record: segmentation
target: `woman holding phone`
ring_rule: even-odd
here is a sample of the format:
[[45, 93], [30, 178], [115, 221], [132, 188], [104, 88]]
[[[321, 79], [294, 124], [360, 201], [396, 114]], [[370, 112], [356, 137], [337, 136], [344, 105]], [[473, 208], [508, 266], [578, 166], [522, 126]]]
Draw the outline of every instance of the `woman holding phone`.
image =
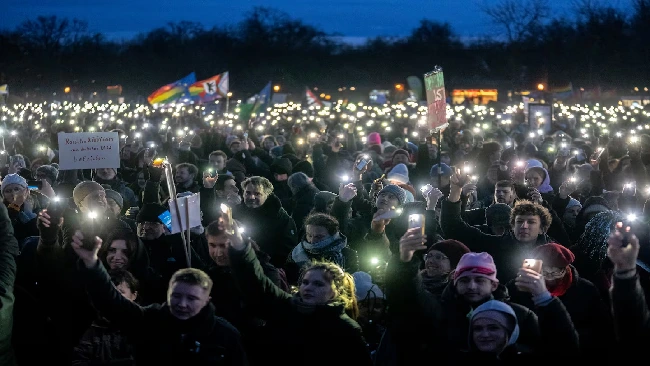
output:
[[[330, 263], [319, 263], [310, 265], [302, 274], [298, 292], [292, 295], [285, 292], [275, 285], [266, 277], [249, 240], [245, 240], [236, 228], [230, 238], [231, 242], [229, 253], [232, 273], [247, 303], [253, 305], [267, 323], [265, 328], [268, 336], [267, 349], [261, 351], [269, 356], [268, 364], [301, 365], [331, 365], [341, 363], [359, 365], [372, 365], [370, 354], [359, 324], [352, 318], [358, 316], [358, 308], [355, 296], [354, 280], [337, 265]], [[320, 347], [330, 345], [321, 352], [315, 352], [315, 347]], [[290, 354], [277, 350], [289, 350]]]

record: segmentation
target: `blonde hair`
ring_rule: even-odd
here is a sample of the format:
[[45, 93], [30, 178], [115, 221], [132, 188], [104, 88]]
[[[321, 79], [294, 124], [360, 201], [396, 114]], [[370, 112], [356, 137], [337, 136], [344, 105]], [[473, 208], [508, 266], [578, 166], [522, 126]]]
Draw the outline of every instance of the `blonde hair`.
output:
[[355, 285], [353, 277], [336, 264], [331, 262], [312, 262], [312, 264], [303, 270], [300, 277], [299, 283], [302, 283], [302, 280], [306, 273], [313, 270], [319, 270], [323, 271], [325, 278], [331, 282], [335, 295], [331, 302], [343, 303], [347, 315], [355, 321], [359, 315], [359, 309], [355, 293]]

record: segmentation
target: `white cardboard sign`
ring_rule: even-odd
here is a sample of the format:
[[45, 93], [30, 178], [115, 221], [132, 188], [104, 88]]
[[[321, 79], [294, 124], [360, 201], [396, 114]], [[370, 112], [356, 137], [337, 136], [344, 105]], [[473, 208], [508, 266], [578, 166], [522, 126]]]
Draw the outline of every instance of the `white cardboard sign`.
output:
[[119, 138], [117, 132], [95, 132], [63, 133], [58, 133], [59, 163], [59, 170], [87, 169], [108, 168], [120, 168]]
[[201, 225], [200, 195], [199, 193], [184, 197], [179, 197], [174, 200], [169, 200], [169, 209], [172, 220], [172, 228], [171, 233], [174, 234], [188, 229], [188, 220], [189, 222], [189, 228], [195, 227]]

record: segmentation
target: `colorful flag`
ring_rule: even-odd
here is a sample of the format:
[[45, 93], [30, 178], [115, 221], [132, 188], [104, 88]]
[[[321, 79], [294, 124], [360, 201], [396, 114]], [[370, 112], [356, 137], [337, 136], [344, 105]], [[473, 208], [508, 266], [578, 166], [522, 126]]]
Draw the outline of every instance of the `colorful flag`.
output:
[[116, 85], [112, 86], [107, 86], [107, 91], [108, 95], [121, 95], [122, 93], [122, 86], [120, 85]]
[[219, 74], [207, 79], [195, 82], [189, 87], [189, 97], [193, 100], [200, 102], [209, 102], [219, 98], [226, 98], [229, 88], [229, 78], [227, 70], [226, 72]]
[[175, 101], [182, 97], [188, 93], [188, 86], [189, 86], [196, 82], [196, 77], [194, 72], [181, 79], [172, 83], [166, 85], [160, 88], [153, 93], [148, 97], [148, 102], [153, 105], [154, 104], [167, 104]]
[[323, 104], [317, 96], [307, 87], [306, 90], [306, 95], [308, 107], [309, 106], [315, 105], [323, 107]]
[[3, 95], [8, 94], [8, 85], [6, 84], [0, 86], [0, 95]]

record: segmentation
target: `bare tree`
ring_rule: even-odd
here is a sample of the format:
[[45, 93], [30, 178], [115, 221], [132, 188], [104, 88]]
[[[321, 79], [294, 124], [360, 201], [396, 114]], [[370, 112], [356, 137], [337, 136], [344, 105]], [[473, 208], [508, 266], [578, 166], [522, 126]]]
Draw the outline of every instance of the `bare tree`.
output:
[[518, 42], [522, 41], [528, 36], [550, 16], [550, 7], [547, 0], [501, 0], [493, 5], [483, 7], [482, 11], [491, 18], [492, 22], [502, 28], [509, 42]]
[[88, 26], [86, 22], [76, 19], [71, 20], [58, 18], [55, 16], [40, 16], [33, 20], [28, 20], [24, 22], [17, 27], [17, 31], [27, 45], [47, 52], [57, 53], [64, 46], [77, 42], [88, 33]]

